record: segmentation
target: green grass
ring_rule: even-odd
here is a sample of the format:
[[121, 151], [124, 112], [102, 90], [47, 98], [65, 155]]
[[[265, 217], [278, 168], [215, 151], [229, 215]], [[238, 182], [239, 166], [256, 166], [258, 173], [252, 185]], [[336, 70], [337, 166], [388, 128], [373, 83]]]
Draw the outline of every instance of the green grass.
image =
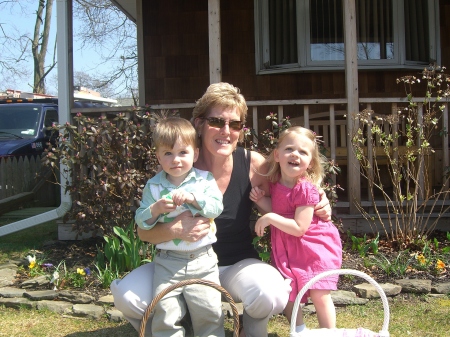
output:
[[[23, 258], [30, 250], [41, 249], [44, 243], [51, 240], [57, 240], [57, 225], [55, 220], [32, 227], [10, 234], [0, 237], [0, 263], [6, 262], [9, 259]], [[2, 219], [0, 226], [14, 221]]]
[[[120, 323], [109, 322], [106, 318], [95, 320], [67, 317], [44, 310], [42, 311], [27, 309], [15, 309], [0, 307], [0, 336], [14, 337], [45, 336], [95, 337], [100, 336], [116, 337], [127, 336], [139, 336], [130, 324], [124, 322]], [[399, 296], [391, 300], [389, 304], [391, 312], [389, 330], [391, 337], [402, 337], [406, 336], [421, 337], [435, 337], [448, 336], [450, 329], [450, 298], [434, 298], [426, 296], [412, 296]], [[348, 306], [344, 308], [339, 308], [337, 314], [337, 323], [339, 328], [353, 328], [362, 327], [376, 331], [380, 330], [383, 322], [383, 310], [381, 301], [372, 300], [365, 306]], [[279, 314], [269, 321], [269, 337], [289, 337], [289, 326], [286, 319]], [[317, 328], [317, 321], [314, 315], [308, 315], [304, 318], [309, 328]], [[226, 337], [233, 337], [233, 319], [227, 319], [226, 326]]]

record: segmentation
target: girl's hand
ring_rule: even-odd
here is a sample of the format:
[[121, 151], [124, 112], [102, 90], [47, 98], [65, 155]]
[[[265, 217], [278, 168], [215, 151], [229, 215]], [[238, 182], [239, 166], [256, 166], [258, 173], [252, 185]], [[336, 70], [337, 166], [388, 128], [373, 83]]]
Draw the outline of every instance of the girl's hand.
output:
[[251, 189], [250, 196], [249, 196], [252, 201], [256, 203], [263, 197], [265, 196], [265, 191], [256, 186]]
[[175, 210], [176, 206], [172, 200], [164, 198], [162, 198], [157, 201], [151, 206], [151, 210], [152, 216], [158, 216], [162, 214], [168, 213]]
[[178, 206], [182, 205], [184, 203], [192, 204], [195, 200], [195, 198], [193, 194], [182, 190], [176, 190], [171, 193], [171, 196], [174, 204]]
[[269, 226], [270, 224], [270, 220], [268, 215], [271, 213], [267, 213], [269, 214], [264, 215], [258, 219], [255, 225], [255, 231], [258, 236], [262, 237], [264, 234], [265, 228]]

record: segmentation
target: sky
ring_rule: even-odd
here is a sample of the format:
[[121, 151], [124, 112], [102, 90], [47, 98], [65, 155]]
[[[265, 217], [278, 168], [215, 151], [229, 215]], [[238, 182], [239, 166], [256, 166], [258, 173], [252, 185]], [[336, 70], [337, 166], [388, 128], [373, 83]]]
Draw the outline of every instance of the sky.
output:
[[[23, 0], [19, 0], [26, 13], [23, 13], [18, 9], [12, 12], [5, 11], [0, 10], [0, 22], [2, 30], [6, 33], [14, 31], [21, 34], [27, 34], [31, 37], [33, 33], [36, 16], [34, 14], [37, 8], [37, 1]], [[82, 49], [79, 42], [74, 38], [74, 54], [73, 58], [74, 66], [74, 71], [82, 71], [88, 74], [94, 75], [108, 69], [108, 64], [102, 64], [100, 56], [92, 49]], [[0, 91], [7, 89], [14, 89], [29, 92], [33, 90], [29, 84], [33, 82], [33, 78], [32, 74], [33, 68], [33, 63], [30, 50], [29, 55], [29, 60], [26, 64], [26, 69], [30, 74], [27, 78], [20, 81], [4, 79], [0, 86]], [[54, 0], [51, 29], [46, 65], [53, 59], [53, 51], [56, 35], [57, 18], [56, 13], [57, 1]], [[57, 69], [54, 69], [46, 82], [47, 89], [47, 93], [57, 95]], [[76, 32], [77, 27], [80, 23], [74, 19], [74, 36]]]

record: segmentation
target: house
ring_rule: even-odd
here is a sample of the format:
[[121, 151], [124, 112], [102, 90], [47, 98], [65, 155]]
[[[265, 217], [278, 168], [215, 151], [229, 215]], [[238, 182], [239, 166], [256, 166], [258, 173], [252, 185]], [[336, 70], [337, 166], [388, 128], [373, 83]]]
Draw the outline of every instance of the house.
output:
[[[341, 197], [350, 214], [360, 214], [351, 200], [363, 201], [368, 199], [361, 191], [362, 184], [357, 161], [350, 147], [350, 138], [356, 124], [349, 116], [368, 107], [380, 114], [386, 114], [406, 102], [404, 87], [396, 83], [396, 79], [406, 75], [417, 74], [431, 63], [450, 65], [450, 22], [445, 19], [450, 10], [450, 0], [198, 0], [111, 0], [137, 25], [139, 70], [139, 89], [140, 105], [149, 104], [155, 108], [172, 108], [180, 110], [182, 116], [189, 117], [195, 101], [201, 96], [210, 83], [221, 81], [229, 82], [240, 88], [249, 105], [249, 116], [247, 125], [259, 130], [267, 129], [266, 114], [276, 112], [280, 118], [288, 116], [322, 134], [332, 157], [338, 161], [344, 172], [337, 177], [338, 182], [346, 188]], [[442, 176], [445, 167], [449, 166], [448, 135], [435, 139], [439, 157], [433, 158], [436, 176]], [[58, 39], [59, 46], [67, 46], [66, 50], [58, 47], [58, 63], [70, 65], [70, 28], [63, 37]], [[70, 14], [72, 0], [58, 2], [59, 28], [68, 26], [63, 18]], [[60, 75], [60, 88], [69, 83], [70, 71]], [[448, 130], [448, 105], [444, 112], [443, 126]], [[441, 178], [432, 183], [443, 183]], [[422, 89], [416, 95], [424, 95]]]

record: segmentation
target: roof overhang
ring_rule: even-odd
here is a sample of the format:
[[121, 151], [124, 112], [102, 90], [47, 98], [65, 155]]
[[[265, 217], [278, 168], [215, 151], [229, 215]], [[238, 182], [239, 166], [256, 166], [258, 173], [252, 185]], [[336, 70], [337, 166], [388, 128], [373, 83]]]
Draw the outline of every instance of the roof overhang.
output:
[[112, 3], [117, 7], [131, 20], [136, 23], [137, 13], [137, 11], [136, 0], [111, 0]]

